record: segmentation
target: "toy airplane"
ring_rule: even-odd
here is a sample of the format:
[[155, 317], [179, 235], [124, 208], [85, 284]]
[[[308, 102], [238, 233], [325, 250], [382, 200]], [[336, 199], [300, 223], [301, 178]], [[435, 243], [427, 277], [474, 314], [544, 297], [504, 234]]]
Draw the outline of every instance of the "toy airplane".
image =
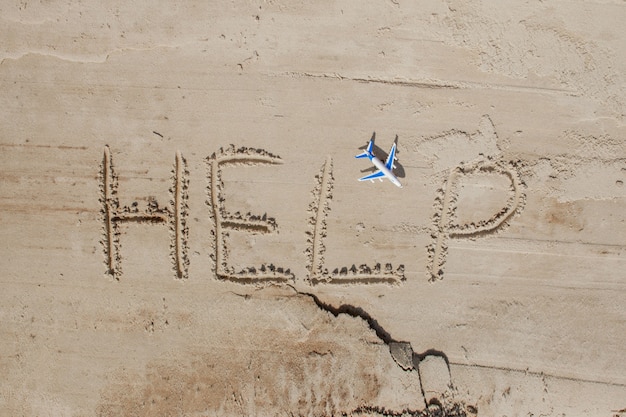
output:
[[393, 144], [386, 161], [384, 165], [378, 158], [374, 156], [373, 151], [374, 139], [371, 139], [365, 152], [355, 156], [355, 158], [369, 158], [370, 160], [378, 170], [374, 173], [360, 178], [359, 181], [364, 181], [368, 180], [372, 181], [377, 178], [381, 181], [384, 176], [388, 179], [395, 185], [401, 188], [403, 187], [397, 178], [392, 172], [395, 167], [394, 162], [397, 158], [395, 157], [396, 149], [396, 143]]

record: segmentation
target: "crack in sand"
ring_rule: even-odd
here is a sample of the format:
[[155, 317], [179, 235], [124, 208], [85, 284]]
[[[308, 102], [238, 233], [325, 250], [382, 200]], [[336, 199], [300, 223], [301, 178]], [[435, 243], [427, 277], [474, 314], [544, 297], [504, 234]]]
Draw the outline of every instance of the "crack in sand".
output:
[[7, 61], [18, 61], [30, 57], [51, 58], [70, 63], [87, 64], [102, 64], [107, 62], [112, 55], [128, 52], [147, 52], [162, 49], [173, 49], [180, 48], [192, 43], [191, 42], [174, 45], [167, 45], [165, 44], [146, 47], [126, 47], [113, 49], [103, 53], [86, 56], [58, 53], [52, 53], [48, 51], [40, 50], [32, 50], [15, 53], [8, 53], [0, 59], [0, 67]]
[[[450, 374], [450, 365], [447, 356], [443, 352], [433, 349], [420, 353], [415, 353], [410, 342], [399, 341], [395, 339], [380, 325], [376, 319], [360, 307], [348, 304], [343, 304], [337, 307], [335, 307], [323, 301], [315, 294], [297, 290], [293, 285], [286, 284], [299, 295], [303, 295], [312, 299], [318, 308], [322, 310], [331, 313], [335, 318], [344, 313], [351, 317], [360, 319], [366, 322], [368, 326], [384, 344], [388, 346], [390, 354], [398, 366], [406, 372], [416, 371], [420, 383], [420, 387], [423, 396], [427, 402], [424, 406], [428, 406], [430, 402], [424, 387], [424, 382], [421, 375], [418, 364], [427, 357], [434, 356], [443, 359], [446, 365], [448, 374]], [[447, 386], [451, 387], [450, 380]]]
[[[309, 297], [318, 308], [337, 317], [342, 314], [355, 318], [363, 320], [382, 342], [386, 345], [393, 360], [404, 372], [416, 372], [420, 386], [420, 390], [424, 399], [424, 408], [420, 410], [406, 409], [399, 411], [393, 411], [374, 406], [362, 406], [350, 412], [349, 415], [377, 415], [389, 417], [402, 416], [425, 417], [464, 417], [477, 414], [477, 409], [473, 406], [464, 403], [454, 399], [454, 389], [450, 377], [450, 363], [446, 354], [441, 351], [430, 349], [421, 353], [415, 353], [410, 343], [396, 340], [380, 325], [376, 319], [360, 307], [349, 304], [343, 304], [337, 307], [323, 301], [315, 294], [298, 290], [292, 284], [285, 284], [298, 295]], [[433, 357], [441, 359], [445, 364], [448, 379], [445, 390], [440, 392], [425, 389], [425, 377], [420, 369], [420, 362]]]
[[296, 78], [310, 78], [333, 79], [341, 81], [351, 81], [361, 83], [367, 83], [382, 84], [394, 86], [430, 89], [444, 89], [457, 90], [478, 89], [499, 90], [513, 92], [525, 92], [539, 94], [555, 94], [576, 97], [583, 95], [580, 91], [568, 89], [529, 86], [510, 84], [498, 84], [456, 80], [452, 81], [433, 79], [425, 79], [419, 80], [400, 78], [388, 78], [364, 76], [351, 76], [338, 73], [320, 73], [301, 71], [289, 71], [281, 73], [268, 73], [267, 76], [284, 76]]
[[539, 377], [544, 377], [567, 381], [580, 382], [605, 385], [607, 386], [622, 387], [626, 387], [626, 383], [604, 381], [593, 379], [572, 377], [552, 374], [541, 371], [533, 371], [526, 369], [519, 369], [508, 367], [481, 364], [471, 363], [449, 362], [449, 365], [463, 367], [472, 368], [489, 369], [517, 373]]

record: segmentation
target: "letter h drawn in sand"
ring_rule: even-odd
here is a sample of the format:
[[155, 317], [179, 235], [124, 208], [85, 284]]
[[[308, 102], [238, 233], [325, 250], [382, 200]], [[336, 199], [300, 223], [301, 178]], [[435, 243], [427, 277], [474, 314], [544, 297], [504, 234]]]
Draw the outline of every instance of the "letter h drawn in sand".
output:
[[[449, 171], [448, 176], [435, 201], [435, 213], [433, 219], [432, 243], [428, 248], [430, 262], [429, 267], [429, 281], [435, 281], [443, 279], [449, 239], [453, 238], [460, 239], [465, 238], [470, 239], [495, 233], [505, 228], [514, 215], [520, 213], [525, 203], [524, 185], [519, 176], [518, 169], [514, 163], [507, 163], [502, 161], [494, 162], [489, 161], [457, 166]], [[504, 207], [488, 219], [463, 224], [453, 223], [456, 216], [459, 181], [470, 175], [498, 175], [506, 177], [509, 181], [508, 199]]]
[[114, 171], [111, 153], [109, 147], [105, 146], [101, 173], [101, 196], [100, 200], [103, 206], [101, 212], [104, 222], [104, 236], [102, 242], [104, 249], [107, 273], [119, 281], [122, 274], [121, 261], [120, 224], [127, 223], [158, 224], [168, 225], [170, 233], [170, 254], [176, 278], [187, 278], [189, 261], [188, 256], [188, 229], [186, 223], [188, 212], [188, 172], [186, 168], [186, 163], [180, 152], [176, 152], [175, 164], [172, 173], [173, 186], [169, 190], [172, 197], [168, 208], [161, 208], [154, 199], [149, 200], [147, 209], [139, 211], [137, 201], [128, 206], [120, 207], [118, 195], [118, 178]]
[[209, 172], [208, 203], [211, 209], [214, 225], [212, 233], [214, 237], [214, 253], [211, 257], [215, 263], [216, 275], [218, 279], [242, 283], [264, 283], [294, 281], [294, 275], [289, 269], [263, 264], [260, 268], [249, 267], [237, 272], [228, 265], [228, 253], [226, 239], [229, 230], [253, 233], [271, 233], [277, 229], [277, 225], [274, 219], [265, 215], [259, 216], [248, 213], [244, 216], [238, 213], [234, 215], [227, 212], [224, 207], [224, 198], [222, 192], [224, 185], [222, 181], [222, 167], [229, 165], [273, 165], [282, 163], [281, 158], [261, 149], [247, 148], [243, 147], [236, 149], [232, 144], [228, 149], [223, 149], [207, 158]]
[[384, 268], [378, 263], [373, 267], [363, 264], [357, 268], [356, 266], [337, 268], [330, 274], [324, 266], [324, 260], [323, 256], [325, 251], [324, 240], [327, 234], [326, 218], [330, 209], [330, 202], [333, 188], [332, 159], [328, 157], [316, 179], [317, 183], [312, 193], [313, 201], [309, 206], [309, 225], [312, 230], [306, 232], [308, 246], [306, 250], [307, 258], [308, 280], [313, 286], [320, 283], [333, 284], [371, 284], [376, 283], [397, 284], [405, 280], [403, 264], [394, 271], [391, 264], [387, 263]]

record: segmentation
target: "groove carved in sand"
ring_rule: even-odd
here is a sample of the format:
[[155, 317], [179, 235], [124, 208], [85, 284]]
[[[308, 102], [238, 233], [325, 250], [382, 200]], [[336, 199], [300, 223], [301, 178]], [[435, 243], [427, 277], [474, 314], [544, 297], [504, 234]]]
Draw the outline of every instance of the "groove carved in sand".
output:
[[105, 257], [106, 273], [118, 280], [122, 277], [121, 257], [120, 225], [125, 223], [160, 224], [168, 225], [170, 232], [170, 254], [176, 278], [187, 278], [189, 261], [188, 256], [188, 230], [186, 224], [188, 212], [188, 173], [185, 160], [180, 152], [176, 153], [175, 163], [172, 176], [173, 186], [169, 190], [172, 196], [169, 208], [161, 208], [156, 200], [150, 199], [145, 209], [141, 210], [136, 200], [129, 206], [120, 207], [118, 192], [118, 179], [114, 170], [112, 156], [109, 147], [105, 146], [101, 169], [100, 200], [102, 205], [101, 214], [104, 222], [102, 243]]
[[[435, 213], [433, 219], [434, 229], [432, 235], [434, 240], [428, 248], [430, 261], [429, 266], [429, 280], [434, 281], [442, 279], [447, 252], [448, 239], [453, 238], [475, 238], [496, 233], [506, 227], [513, 216], [520, 213], [524, 206], [525, 198], [523, 191], [524, 185], [520, 178], [517, 167], [513, 163], [497, 162], [488, 162], [461, 166], [451, 169], [442, 188], [438, 190], [438, 195], [435, 201]], [[506, 176], [510, 182], [509, 189], [509, 197], [504, 207], [488, 219], [464, 224], [457, 224], [453, 223], [455, 217], [458, 186], [460, 179], [464, 176], [479, 173]]]
[[170, 223], [170, 229], [172, 236], [172, 252], [175, 272], [178, 278], [187, 278], [189, 262], [188, 253], [188, 228], [186, 222], [188, 215], [188, 203], [189, 173], [186, 167], [186, 163], [180, 151], [177, 151], [175, 168], [173, 172], [173, 193], [174, 197], [170, 213], [174, 213]]
[[306, 250], [308, 275], [307, 279], [313, 286], [320, 283], [333, 284], [371, 284], [376, 283], [397, 284], [405, 279], [403, 264], [394, 270], [391, 264], [387, 263], [384, 268], [378, 262], [373, 268], [365, 264], [357, 266], [335, 268], [331, 274], [324, 265], [324, 257], [325, 249], [324, 240], [327, 235], [327, 226], [326, 219], [330, 210], [330, 202], [332, 195], [334, 177], [332, 171], [332, 158], [328, 157], [316, 178], [316, 186], [312, 192], [313, 201], [309, 206], [309, 226], [310, 230], [306, 232], [308, 246]]
[[211, 256], [215, 264], [215, 271], [218, 279], [242, 283], [263, 283], [293, 281], [295, 275], [288, 269], [270, 264], [264, 264], [259, 267], [248, 267], [238, 271], [228, 265], [228, 250], [226, 239], [229, 230], [253, 233], [270, 233], [278, 229], [275, 219], [264, 215], [242, 214], [238, 212], [234, 214], [226, 212], [224, 205], [222, 173], [222, 167], [230, 165], [273, 165], [283, 163], [279, 157], [261, 149], [249, 148], [236, 148], [232, 145], [225, 149], [221, 149], [207, 158], [209, 183], [208, 190], [209, 199], [206, 203], [210, 206], [214, 228], [212, 234], [214, 238], [213, 243], [214, 252]]

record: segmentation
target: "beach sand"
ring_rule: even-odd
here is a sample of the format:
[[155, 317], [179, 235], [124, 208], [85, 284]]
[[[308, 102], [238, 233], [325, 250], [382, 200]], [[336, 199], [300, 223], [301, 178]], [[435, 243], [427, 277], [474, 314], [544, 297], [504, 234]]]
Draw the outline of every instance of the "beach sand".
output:
[[[495, 416], [626, 416], [626, 41], [623, 35], [626, 3], [618, 1], [388, 1], [365, 4], [357, 1], [137, 2], [5, 2], [0, 8], [2, 43], [0, 51], [0, 240], [2, 259], [0, 310], [0, 415], [23, 416], [390, 416], [432, 414]], [[384, 161], [394, 141], [398, 148], [395, 172], [403, 189], [386, 181], [357, 182], [372, 171], [368, 159], [354, 159], [374, 137], [376, 156]]]

